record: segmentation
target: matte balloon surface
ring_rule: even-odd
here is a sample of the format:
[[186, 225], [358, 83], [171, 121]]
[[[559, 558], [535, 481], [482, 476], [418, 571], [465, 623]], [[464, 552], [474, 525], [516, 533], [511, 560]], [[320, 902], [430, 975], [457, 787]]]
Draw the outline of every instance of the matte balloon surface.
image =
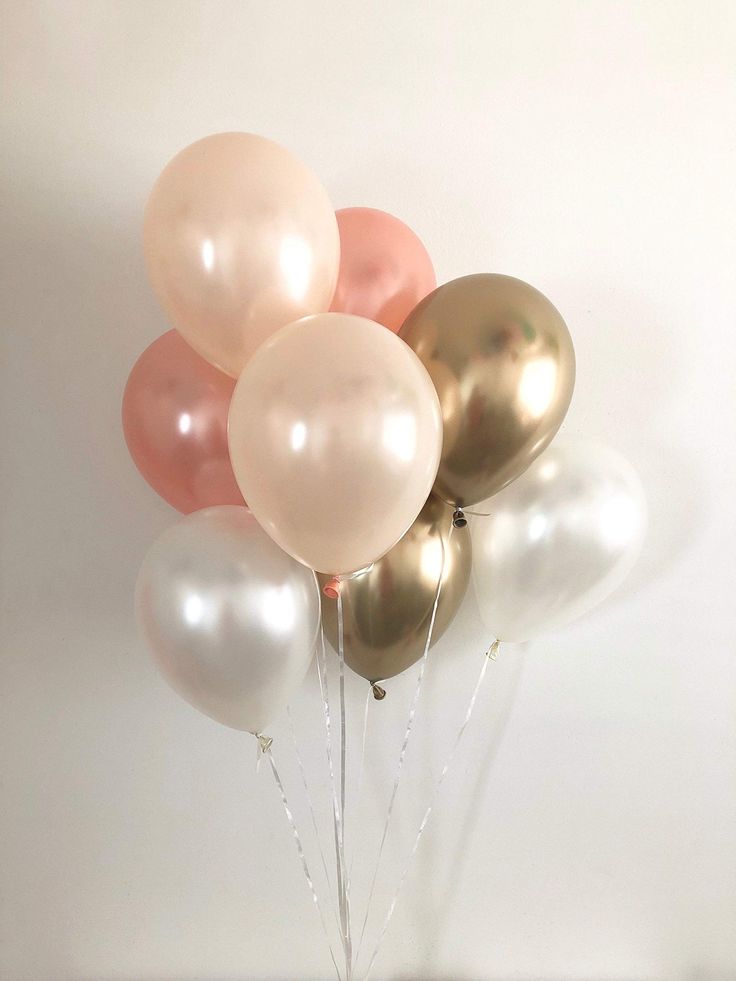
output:
[[260, 136], [238, 132], [215, 134], [191, 144], [173, 158], [156, 181], [147, 205], [144, 222], [144, 252], [152, 285], [171, 322], [205, 359], [235, 377], [262, 341], [284, 325], [304, 315], [327, 310], [333, 295], [339, 267], [339, 236], [335, 216], [327, 194], [313, 173], [282, 147]]
[[399, 219], [383, 211], [371, 208], [355, 207], [336, 211], [341, 249], [339, 276], [330, 310], [367, 317], [397, 332], [415, 305], [436, 287], [436, 279], [432, 263], [425, 247], [413, 231]]
[[229, 416], [230, 455], [238, 484], [257, 519], [283, 549], [313, 569], [332, 574], [350, 573], [381, 557], [407, 531], [427, 499], [436, 474], [441, 449], [442, 425], [439, 403], [432, 382], [419, 359], [396, 335], [368, 319], [328, 312], [289, 325], [265, 343], [245, 368], [235, 388]]
[[131, 371], [124, 393], [122, 408], [123, 428], [127, 446], [139, 471], [157, 493], [175, 508], [185, 513], [217, 504], [244, 504], [230, 464], [227, 440], [227, 416], [235, 381], [206, 362], [173, 330], [159, 337], [141, 355]]
[[141, 629], [166, 680], [186, 700], [203, 713], [228, 726], [258, 734], [282, 711], [303, 679], [313, 655], [319, 627], [319, 592], [314, 574], [280, 550], [264, 532], [245, 507], [223, 506], [194, 512], [163, 533], [145, 557], [136, 587], [136, 610]]
[[535, 288], [513, 277], [491, 274], [479, 274], [456, 279], [440, 287], [417, 306], [400, 330], [400, 336], [417, 352], [435, 382], [443, 408], [444, 446], [435, 492], [448, 502], [468, 507], [492, 495], [521, 474], [552, 439], [563, 420], [572, 396], [575, 373], [574, 351], [566, 325], [555, 307]]
[[[432, 636], [432, 645], [438, 641], [452, 621], [465, 595], [471, 572], [471, 544], [469, 528], [452, 529], [452, 511], [436, 497], [431, 497], [407, 533], [379, 560], [366, 572], [341, 582], [340, 590], [343, 607], [344, 660], [353, 671], [372, 682], [391, 678], [415, 663], [423, 655], [440, 575], [442, 583]], [[325, 633], [334, 649], [338, 648], [337, 602], [322, 594], [322, 614]], [[318, 576], [322, 587], [328, 577]]]
[[605, 599], [625, 578], [639, 555], [646, 530], [646, 502], [640, 480], [631, 465], [617, 452], [591, 442], [556, 441], [520, 478], [485, 503], [481, 510], [491, 511], [491, 517], [472, 517], [473, 575], [481, 615], [491, 635], [505, 641], [520, 641], [571, 622]]

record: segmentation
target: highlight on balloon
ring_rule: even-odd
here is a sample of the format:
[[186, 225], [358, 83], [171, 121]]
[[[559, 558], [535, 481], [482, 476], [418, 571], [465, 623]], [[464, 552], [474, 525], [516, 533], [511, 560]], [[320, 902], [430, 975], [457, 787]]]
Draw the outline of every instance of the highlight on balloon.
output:
[[[336, 211], [318, 177], [286, 149], [260, 135], [233, 132], [210, 135], [177, 152], [154, 183], [143, 219], [143, 247], [148, 277], [170, 329], [152, 340], [132, 367], [122, 398], [122, 430], [133, 462], [152, 489], [180, 515], [152, 545], [139, 572], [134, 603], [142, 634], [164, 679], [184, 700], [217, 723], [254, 735], [259, 760], [268, 762], [338, 979], [369, 976], [416, 849], [499, 648], [562, 628], [603, 602], [631, 571], [646, 538], [646, 500], [636, 470], [614, 448], [558, 434], [574, 395], [576, 368], [573, 335], [560, 310], [534, 286], [493, 269], [440, 283], [428, 249], [406, 222], [377, 208], [349, 206]], [[437, 645], [469, 603], [476, 603], [486, 634], [465, 655], [478, 670], [391, 902], [375, 923], [376, 888], [427, 672], [443, 654]], [[346, 801], [352, 768], [358, 767], [351, 811], [359, 812], [368, 727], [380, 721], [396, 677], [412, 672], [406, 726], [397, 735], [398, 759], [385, 761], [389, 802], [362, 910], [351, 903], [352, 863], [346, 857]], [[331, 800], [331, 827], [318, 828], [290, 711], [311, 671], [318, 693]], [[293, 792], [276, 763], [283, 741], [268, 731], [284, 716], [289, 721], [324, 872], [324, 891], [316, 882], [290, 798]], [[354, 677], [361, 685], [362, 754], [351, 758], [346, 737], [352, 713], [348, 688]]]

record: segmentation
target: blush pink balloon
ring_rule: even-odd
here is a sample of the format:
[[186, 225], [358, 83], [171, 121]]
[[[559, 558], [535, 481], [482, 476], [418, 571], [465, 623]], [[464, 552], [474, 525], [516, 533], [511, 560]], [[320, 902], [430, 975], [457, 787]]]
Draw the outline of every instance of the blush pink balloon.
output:
[[243, 504], [243, 498], [236, 483], [230, 462], [227, 439], [227, 417], [235, 381], [212, 366], [197, 354], [174, 329], [155, 340], [141, 355], [131, 371], [123, 396], [122, 413], [124, 436], [134, 462], [142, 475], [157, 493], [183, 514], [214, 505]]
[[416, 304], [436, 288], [436, 277], [429, 254], [420, 240], [410, 228], [394, 216], [379, 210], [361, 207], [338, 210], [336, 215], [340, 237], [341, 256], [338, 280], [330, 311], [359, 315], [375, 321], [397, 332]]

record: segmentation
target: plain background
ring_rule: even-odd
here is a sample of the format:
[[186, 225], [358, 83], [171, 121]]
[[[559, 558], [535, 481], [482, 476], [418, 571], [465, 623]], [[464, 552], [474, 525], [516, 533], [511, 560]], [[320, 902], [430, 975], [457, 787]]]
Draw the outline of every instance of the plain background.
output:
[[[408, 882], [372, 977], [511, 981], [730, 981], [736, 977], [736, 873], [735, 354], [736, 6], [725, 2], [227, 2], [6, 2], [2, 4], [2, 520], [2, 978], [14, 979], [273, 979], [330, 977], [330, 962], [269, 773], [255, 774], [253, 741], [197, 715], [160, 683], [136, 633], [130, 602], [136, 571], [148, 545], [176, 516], [142, 481], [125, 453], [118, 408], [127, 372], [140, 351], [167, 327], [146, 282], [139, 244], [141, 213], [153, 179], [176, 150], [210, 131], [246, 128], [283, 142], [319, 173], [337, 206], [372, 205], [396, 213], [418, 231], [435, 260], [440, 281], [476, 271], [501, 271], [529, 280], [553, 299], [570, 326], [578, 354], [578, 385], [565, 430], [605, 441], [622, 450], [642, 473], [651, 507], [651, 530], [644, 557], [618, 595], [568, 630], [501, 652]], [[385, 907], [486, 645], [472, 603], [433, 657], [375, 907]], [[373, 713], [361, 819], [352, 827], [363, 858], [374, 851], [414, 678], [402, 678]], [[321, 721], [311, 681], [294, 707], [308, 771], [325, 791]], [[286, 727], [274, 730], [290, 789], [299, 798]], [[351, 682], [348, 708], [359, 718], [364, 690]]]

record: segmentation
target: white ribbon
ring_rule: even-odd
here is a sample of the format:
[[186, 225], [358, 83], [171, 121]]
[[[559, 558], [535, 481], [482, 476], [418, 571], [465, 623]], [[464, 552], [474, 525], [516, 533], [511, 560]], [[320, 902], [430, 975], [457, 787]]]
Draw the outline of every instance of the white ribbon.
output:
[[385, 918], [363, 980], [367, 981], [394, 912], [397, 901], [422, 836], [426, 828], [442, 784], [454, 758], [457, 749], [473, 713], [479, 692], [485, 677], [489, 660], [495, 660], [500, 646], [497, 639], [487, 653], [483, 656], [481, 668], [461, 725], [458, 731], [435, 786], [421, 822], [416, 836]]
[[[420, 695], [440, 597], [445, 567], [446, 552], [444, 540], [440, 538], [442, 546], [442, 561], [424, 649], [420, 664], [416, 686], [413, 695], [403, 740], [399, 756], [397, 769], [379, 847], [378, 855], [372, 879], [356, 956], [356, 964], [358, 959], [364, 938], [377, 878], [390, 825], [412, 728]], [[454, 527], [451, 521], [448, 537], [448, 548]]]
[[326, 734], [326, 753], [332, 793], [334, 842], [336, 863], [336, 877], [341, 939], [346, 965], [347, 976], [347, 958], [346, 915], [344, 885], [345, 879], [341, 845], [343, 833], [340, 809], [338, 802], [337, 789], [332, 751], [332, 731], [326, 654], [323, 628], [321, 628], [321, 641], [317, 659], [318, 675], [321, 691]]
[[290, 706], [287, 706], [287, 715], [289, 722], [289, 729], [298, 766], [310, 813], [311, 821], [320, 856], [329, 894], [330, 905], [334, 913], [337, 929], [340, 934], [340, 925], [338, 921], [336, 906], [334, 900], [330, 875], [328, 870], [320, 833], [318, 828], [314, 806], [307, 779], [302, 757], [299, 749], [294, 721]]
[[314, 904], [317, 909], [328, 946], [331, 958], [339, 981], [343, 980], [333, 951], [323, 912], [307, 862], [302, 844], [293, 815], [286, 796], [285, 790], [276, 765], [271, 744], [271, 739], [258, 734], [257, 737], [262, 754], [268, 758], [273, 776], [279, 792], [284, 810], [294, 839], [304, 875], [311, 893]]
[[342, 891], [341, 889], [340, 916], [342, 921], [346, 969], [346, 981], [351, 980], [353, 966], [350, 909], [350, 881], [346, 866], [345, 851], [346, 774], [346, 722], [345, 697], [344, 627], [343, 610], [341, 594], [338, 590], [337, 603], [339, 676], [341, 765], [340, 770], [340, 813], [341, 819], [339, 841]]

